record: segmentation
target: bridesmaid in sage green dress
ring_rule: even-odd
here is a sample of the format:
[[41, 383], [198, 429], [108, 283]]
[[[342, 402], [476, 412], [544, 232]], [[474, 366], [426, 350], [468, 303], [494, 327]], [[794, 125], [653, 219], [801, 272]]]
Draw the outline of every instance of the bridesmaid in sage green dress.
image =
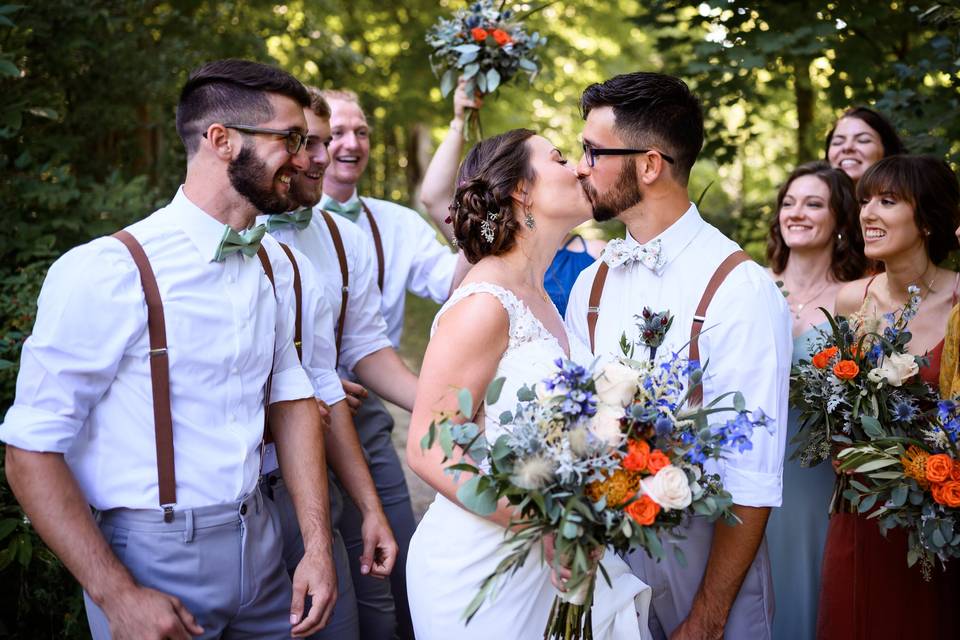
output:
[[[838, 289], [846, 282], [861, 277], [866, 267], [853, 183], [845, 173], [821, 161], [798, 166], [778, 192], [776, 217], [771, 221], [767, 252], [771, 276], [781, 284], [793, 315], [794, 361], [811, 358], [812, 345], [820, 330], [828, 325], [819, 306], [832, 312]], [[789, 459], [796, 447], [790, 443], [798, 431], [798, 414], [790, 409], [786, 453], [784, 459], [782, 506], [772, 511], [767, 528], [767, 535], [774, 585], [776, 607], [773, 636], [775, 640], [812, 640], [815, 635], [821, 564], [828, 523], [828, 507], [836, 475], [827, 462], [811, 468], [801, 467], [798, 460]]]

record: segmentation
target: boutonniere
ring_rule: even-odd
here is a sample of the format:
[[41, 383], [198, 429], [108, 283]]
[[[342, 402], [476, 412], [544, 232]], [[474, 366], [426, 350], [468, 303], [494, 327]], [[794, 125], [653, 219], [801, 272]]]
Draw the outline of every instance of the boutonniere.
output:
[[662, 345], [666, 334], [672, 325], [673, 317], [669, 310], [657, 312], [648, 307], [645, 307], [640, 315], [635, 316], [639, 333], [639, 341], [646, 346], [650, 348], [650, 361], [654, 360], [658, 347]]

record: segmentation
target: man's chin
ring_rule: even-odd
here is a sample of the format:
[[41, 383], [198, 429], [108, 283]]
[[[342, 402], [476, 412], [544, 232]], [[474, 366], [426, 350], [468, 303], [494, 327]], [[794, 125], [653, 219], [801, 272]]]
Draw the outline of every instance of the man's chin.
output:
[[619, 215], [618, 212], [606, 207], [594, 207], [592, 213], [594, 220], [600, 222], [605, 222], [614, 219]]

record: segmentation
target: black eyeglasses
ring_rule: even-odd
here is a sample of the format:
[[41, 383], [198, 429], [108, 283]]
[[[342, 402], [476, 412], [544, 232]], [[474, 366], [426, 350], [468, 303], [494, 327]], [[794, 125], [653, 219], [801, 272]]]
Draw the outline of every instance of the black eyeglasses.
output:
[[664, 160], [670, 164], [675, 164], [674, 158], [656, 149], [638, 149], [616, 148], [595, 148], [584, 142], [582, 146], [584, 153], [591, 168], [595, 166], [597, 156], [620, 156], [642, 154], [653, 152], [658, 153]]
[[[298, 130], [281, 130], [266, 128], [255, 127], [246, 125], [232, 124], [222, 124], [226, 128], [233, 129], [245, 134], [252, 134], [275, 135], [285, 140], [286, 150], [290, 155], [296, 155], [307, 143], [308, 136], [304, 133]], [[207, 138], [207, 133], [203, 132], [203, 137]]]

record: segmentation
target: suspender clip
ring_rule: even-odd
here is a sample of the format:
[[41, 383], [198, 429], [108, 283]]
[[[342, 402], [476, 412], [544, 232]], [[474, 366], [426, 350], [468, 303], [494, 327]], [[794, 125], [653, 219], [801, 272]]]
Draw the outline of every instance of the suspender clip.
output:
[[154, 357], [164, 355], [167, 353], [167, 347], [151, 349], [149, 351], [149, 356]]
[[341, 287], [341, 289], [344, 294], [348, 294], [350, 290], [350, 287], [345, 285]]
[[174, 511], [172, 505], [162, 505], [164, 515], [163, 519], [165, 523], [171, 523], [174, 519]]
[[302, 341], [294, 341], [294, 346], [298, 348], [302, 346]]
[[704, 323], [705, 321], [705, 316], [695, 315], [694, 314], [693, 321], [695, 322]]
[[599, 306], [590, 306], [587, 308], [587, 312], [596, 314], [599, 313]]

